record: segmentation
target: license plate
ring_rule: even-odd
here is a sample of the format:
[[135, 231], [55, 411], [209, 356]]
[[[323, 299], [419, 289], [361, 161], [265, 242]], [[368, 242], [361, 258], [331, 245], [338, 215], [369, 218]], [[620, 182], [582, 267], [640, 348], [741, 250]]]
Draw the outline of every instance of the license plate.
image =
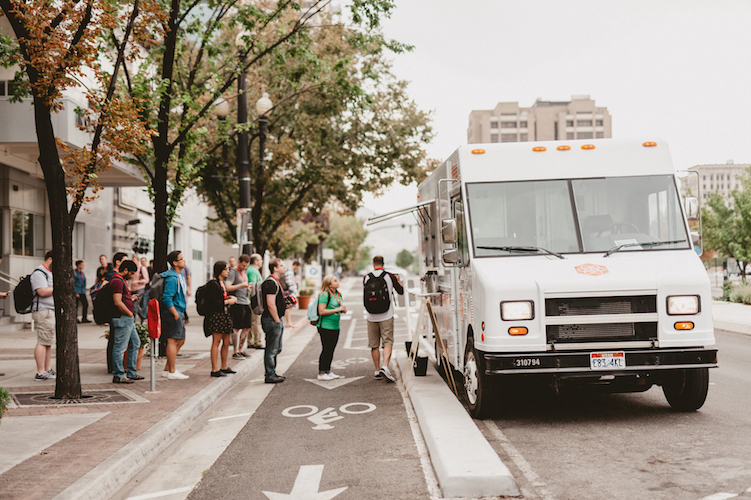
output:
[[590, 368], [593, 370], [605, 370], [624, 369], [626, 366], [625, 353], [621, 351], [615, 352], [600, 352], [590, 353]]

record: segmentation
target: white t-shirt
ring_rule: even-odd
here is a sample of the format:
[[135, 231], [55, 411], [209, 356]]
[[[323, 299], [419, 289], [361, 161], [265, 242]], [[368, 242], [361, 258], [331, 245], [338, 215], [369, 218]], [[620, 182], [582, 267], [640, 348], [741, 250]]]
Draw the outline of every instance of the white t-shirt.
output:
[[[384, 279], [387, 283], [390, 301], [389, 309], [385, 313], [373, 314], [366, 310], [367, 321], [372, 322], [381, 322], [393, 318], [394, 314], [394, 301], [393, 284], [390, 275], [387, 273]], [[381, 274], [385, 272], [383, 269], [373, 270], [373, 276], [381, 276]], [[363, 283], [365, 283], [370, 279], [369, 275], [365, 276]]]
[[[35, 268], [43, 272], [32, 272], [30, 280], [32, 290], [35, 291], [39, 288], [53, 287], [53, 276], [51, 271], [44, 267], [44, 265], [41, 265]], [[34, 295], [33, 304], [33, 311], [51, 310], [55, 308], [54, 299], [52, 295], [45, 297]]]

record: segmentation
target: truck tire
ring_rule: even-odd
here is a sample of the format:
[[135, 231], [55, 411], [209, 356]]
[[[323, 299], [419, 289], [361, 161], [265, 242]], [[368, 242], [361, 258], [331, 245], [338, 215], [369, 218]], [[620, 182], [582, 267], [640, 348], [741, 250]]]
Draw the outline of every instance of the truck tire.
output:
[[474, 341], [472, 337], [468, 337], [464, 358], [464, 369], [463, 374], [465, 394], [467, 398], [470, 413], [473, 418], [481, 419], [487, 417], [494, 406], [494, 390], [489, 376], [485, 374], [484, 358], [477, 351], [474, 346]]
[[708, 368], [694, 368], [690, 369], [682, 369], [674, 370], [662, 384], [664, 394], [668, 402], [674, 410], [685, 412], [695, 411], [702, 407], [707, 397], [709, 384], [709, 372]]

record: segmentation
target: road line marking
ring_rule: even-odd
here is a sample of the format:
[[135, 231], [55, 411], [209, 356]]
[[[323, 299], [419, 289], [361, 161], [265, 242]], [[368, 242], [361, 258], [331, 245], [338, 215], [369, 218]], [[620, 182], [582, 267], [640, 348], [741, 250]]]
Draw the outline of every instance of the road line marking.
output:
[[347, 349], [351, 348], [353, 337], [354, 330], [357, 323], [357, 319], [353, 317], [349, 326], [345, 343], [344, 348]]
[[725, 500], [739, 496], [737, 495], [739, 494], [729, 493], [717, 493], [703, 498], [702, 500]]
[[162, 497], [167, 496], [174, 494], [187, 492], [192, 491], [193, 487], [184, 487], [170, 490], [166, 490], [159, 492], [131, 497], [128, 497], [127, 500], [143, 500]]
[[218, 417], [210, 419], [207, 421], [209, 422], [227, 419], [243, 417], [252, 415], [252, 413], [242, 413], [244, 414], [239, 414], [230, 416]]
[[522, 455], [510, 442], [498, 427], [494, 421], [485, 419], [484, 423], [498, 441], [504, 450], [511, 458], [543, 500], [555, 500], [555, 497], [547, 490], [547, 486], [533, 470], [531, 466]]

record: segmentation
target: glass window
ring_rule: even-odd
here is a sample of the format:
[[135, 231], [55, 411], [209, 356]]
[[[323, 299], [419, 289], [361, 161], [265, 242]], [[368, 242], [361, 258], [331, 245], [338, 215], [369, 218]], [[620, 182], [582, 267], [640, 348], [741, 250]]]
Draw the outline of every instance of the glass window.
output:
[[14, 209], [11, 214], [12, 236], [12, 252], [14, 255], [35, 256], [43, 256], [46, 252], [44, 246], [45, 238], [44, 231], [45, 225], [43, 216], [32, 214]]
[[72, 241], [72, 250], [73, 258], [76, 259], [85, 260], [85, 224], [81, 222], [75, 222], [73, 230]]
[[593, 137], [593, 133], [591, 132], [577, 132], [577, 139], [592, 139]]
[[572, 120], [567, 120], [566, 122], [566, 126], [569, 127], [573, 127], [574, 125], [574, 121]]
[[501, 128], [516, 128], [517, 126], [516, 122], [512, 121], [504, 121], [502, 122], [501, 123]]
[[523, 128], [527, 127], [528, 126], [527, 121], [521, 121], [520, 123], [520, 127]]
[[6, 82], [4, 81], [0, 81], [0, 96], [5, 96], [6, 94]]
[[491, 134], [490, 138], [490, 142], [493, 143], [497, 143], [499, 138], [497, 133], [493, 133], [495, 134]]
[[604, 132], [596, 132], [596, 138], [604, 138]]
[[465, 224], [463, 203], [460, 199], [454, 202], [454, 215], [457, 225], [457, 233], [458, 237], [457, 246], [459, 253], [459, 260], [458, 264], [461, 266], [466, 266], [469, 262], [469, 253], [466, 229]]
[[580, 127], [588, 127], [592, 126], [592, 120], [578, 120], [577, 122], [577, 126]]
[[574, 133], [572, 132], [567, 132], [566, 137], [567, 140], [573, 140], [574, 138]]
[[596, 120], [596, 126], [603, 126], [604, 123], [603, 120]]
[[535, 181], [496, 183], [475, 183], [467, 185], [467, 202], [470, 216], [475, 256], [520, 255], [519, 251], [497, 249], [497, 247], [537, 247], [556, 252], [578, 252], [579, 248], [567, 181]]
[[517, 135], [515, 134], [501, 134], [501, 142], [517, 142]]
[[498, 121], [496, 120], [491, 120], [490, 124], [490, 128], [493, 129], [497, 129], [498, 127]]
[[528, 140], [528, 134], [524, 133], [522, 134], [520, 134], [520, 142], [527, 142]]

